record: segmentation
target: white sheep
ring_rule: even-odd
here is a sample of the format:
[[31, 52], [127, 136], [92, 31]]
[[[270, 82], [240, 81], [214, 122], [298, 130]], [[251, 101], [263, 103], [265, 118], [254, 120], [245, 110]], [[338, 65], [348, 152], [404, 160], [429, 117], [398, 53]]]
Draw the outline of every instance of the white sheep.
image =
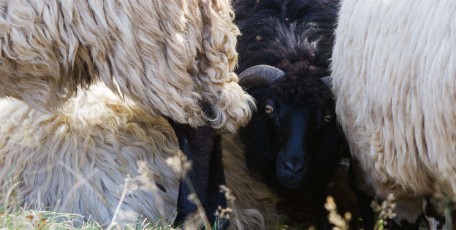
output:
[[[171, 168], [178, 161], [179, 146], [171, 126], [163, 117], [151, 115], [129, 99], [121, 99], [102, 84], [92, 85], [86, 92], [79, 91], [77, 97], [69, 99], [61, 108], [52, 113], [36, 110], [18, 100], [0, 100], [0, 118], [2, 122], [0, 129], [0, 186], [3, 192], [0, 201], [12, 209], [21, 207], [75, 213], [100, 223], [106, 225], [112, 221], [117, 205], [121, 204], [115, 221], [119, 223], [138, 223], [145, 217], [152, 222], [162, 221], [162, 225], [172, 223], [176, 212], [177, 196], [179, 185], [179, 174]], [[230, 226], [240, 229], [262, 229], [277, 223], [277, 215], [274, 210], [275, 198], [264, 185], [250, 177], [244, 163], [243, 153], [228, 137], [225, 142], [224, 159], [227, 184], [237, 199], [230, 205], [233, 210]], [[126, 191], [124, 187], [127, 177], [130, 177]]]
[[[232, 132], [249, 120], [253, 101], [241, 88], [237, 83], [237, 78], [233, 71], [237, 60], [236, 45], [236, 36], [240, 33], [232, 21], [234, 16], [229, 0], [116, 1], [56, 0], [45, 1], [1, 0], [0, 5], [0, 97], [9, 96], [17, 98], [39, 109], [52, 109], [74, 94], [79, 86], [86, 87], [93, 82], [100, 79], [115, 92], [132, 98], [139, 106], [152, 113], [166, 116], [179, 123], [188, 124], [194, 127], [209, 123], [214, 128]], [[212, 116], [205, 115], [200, 107], [201, 100], [211, 105]]]
[[[52, 111], [76, 93], [78, 87], [87, 88], [91, 83], [100, 80], [116, 93], [131, 98], [140, 107], [152, 114], [167, 116], [172, 122], [180, 143], [187, 141], [196, 145], [183, 150], [195, 164], [189, 176], [202, 200], [205, 211], [212, 213], [218, 205], [224, 205], [223, 197], [213, 200], [205, 198], [213, 193], [209, 181], [211, 164], [207, 162], [214, 139], [202, 137], [205, 132], [201, 126], [213, 128], [220, 132], [235, 132], [238, 127], [247, 124], [254, 104], [253, 100], [237, 83], [237, 77], [233, 70], [237, 61], [236, 40], [239, 31], [233, 22], [234, 15], [229, 0], [180, 0], [158, 1], [122, 1], [50, 0], [46, 1], [0, 0], [0, 97], [10, 96], [21, 100], [38, 109]], [[195, 208], [183, 201], [188, 194], [187, 186], [183, 185], [180, 192], [178, 222]], [[191, 125], [197, 135], [185, 136]], [[207, 143], [201, 144], [196, 138], [204, 139]]]
[[372, 185], [377, 195], [385, 199], [390, 192], [398, 197], [427, 197], [439, 191], [456, 201], [456, 128], [456, 108], [453, 104], [456, 91], [456, 14], [456, 2], [451, 0], [435, 1], [427, 0], [419, 1], [342, 0], [332, 60], [333, 89], [336, 97], [336, 113], [349, 143], [352, 154], [359, 162], [367, 177], [366, 181]]

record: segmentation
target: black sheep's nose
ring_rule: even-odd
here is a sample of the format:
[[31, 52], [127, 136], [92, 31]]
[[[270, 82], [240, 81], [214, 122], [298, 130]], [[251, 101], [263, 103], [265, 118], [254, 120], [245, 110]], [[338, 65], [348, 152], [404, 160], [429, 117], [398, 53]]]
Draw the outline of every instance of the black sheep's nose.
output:
[[303, 165], [298, 163], [299, 162], [286, 161], [282, 163], [285, 170], [290, 172], [292, 174], [298, 174], [304, 170], [304, 169]]

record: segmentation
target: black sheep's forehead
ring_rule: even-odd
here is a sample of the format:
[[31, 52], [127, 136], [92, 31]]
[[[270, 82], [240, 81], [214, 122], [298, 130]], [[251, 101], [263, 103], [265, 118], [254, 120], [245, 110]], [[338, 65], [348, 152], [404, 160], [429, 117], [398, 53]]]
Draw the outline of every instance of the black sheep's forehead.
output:
[[[277, 18], [267, 18], [257, 22], [257, 26], [247, 29], [250, 31], [243, 31], [243, 35], [239, 39], [238, 49], [240, 54], [240, 64], [246, 63], [249, 65], [266, 64], [276, 66], [283, 60], [288, 60], [292, 62], [301, 60], [305, 60], [311, 63], [315, 64], [315, 57], [321, 57], [320, 50], [317, 48], [320, 36], [316, 37], [313, 41], [306, 35], [306, 31], [301, 31], [295, 23], [289, 25], [285, 25], [279, 22]], [[247, 63], [254, 60], [259, 63]]]
[[258, 20], [262, 17], [268, 16], [277, 18], [284, 22], [294, 22], [292, 21], [307, 22], [315, 21], [331, 24], [335, 24], [335, 18], [337, 15], [339, 4], [339, 0], [232, 0], [236, 15], [236, 19], [243, 20], [247, 18], [255, 17], [254, 20]]
[[[337, 11], [337, 5], [335, 0], [327, 1], [285, 1], [271, 0], [247, 1], [235, 1], [236, 21], [241, 30], [243, 35], [239, 38], [240, 67], [261, 64], [277, 65], [279, 61], [285, 58], [292, 60], [300, 58], [312, 62], [316, 65], [328, 67], [328, 60], [331, 55], [331, 47], [334, 39], [333, 32]], [[254, 63], [249, 63], [252, 59]]]
[[283, 100], [293, 105], [302, 106], [307, 106], [312, 108], [316, 108], [324, 106], [330, 106], [334, 103], [331, 91], [317, 76], [308, 76], [304, 77], [297, 75], [286, 75], [276, 83], [273, 89], [277, 96]]
[[264, 37], [261, 38], [265, 44], [263, 51], [264, 53], [268, 53], [270, 55], [276, 55], [279, 60], [286, 59], [292, 61], [306, 60], [310, 63], [315, 63], [315, 59], [319, 54], [318, 43], [321, 37], [322, 36], [317, 36], [312, 40], [310, 35], [306, 35], [309, 31], [304, 30], [300, 30], [297, 24], [293, 23], [289, 25], [285, 25], [280, 23], [276, 23], [274, 28], [270, 26], [268, 29], [268, 33], [264, 33]]

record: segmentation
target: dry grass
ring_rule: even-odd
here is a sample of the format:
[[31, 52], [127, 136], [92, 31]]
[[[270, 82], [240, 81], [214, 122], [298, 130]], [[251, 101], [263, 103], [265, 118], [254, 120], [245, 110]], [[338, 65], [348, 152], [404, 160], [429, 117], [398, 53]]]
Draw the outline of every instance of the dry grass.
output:
[[[159, 221], [151, 222], [146, 219], [138, 222], [139, 223], [119, 224], [116, 220], [124, 214], [119, 211], [123, 201], [123, 197], [133, 190], [146, 186], [156, 189], [154, 183], [150, 183], [152, 175], [144, 164], [137, 168], [139, 175], [133, 178], [127, 177], [124, 184], [122, 196], [109, 226], [103, 226], [91, 220], [77, 214], [62, 213], [58, 213], [50, 211], [30, 210], [25, 210], [21, 209], [10, 213], [7, 208], [0, 208], [0, 230], [7, 229], [63, 229], [74, 230], [79, 229], [83, 230], [90, 229], [141, 229], [168, 230], [175, 229], [163, 221]], [[353, 219], [351, 213], [347, 212], [342, 215], [338, 213], [337, 205], [333, 197], [329, 196], [324, 208], [329, 212], [328, 219], [333, 226], [333, 230], [350, 230], [350, 221], [356, 221], [359, 223], [354, 230], [360, 230], [362, 225], [360, 220], [356, 218]], [[390, 195], [383, 203], [372, 202], [371, 206], [376, 214], [375, 230], [380, 230], [387, 229], [386, 221], [396, 216], [394, 210], [396, 206], [394, 196]], [[196, 204], [198, 209], [181, 228], [186, 229], [217, 229], [217, 226], [211, 226], [206, 217], [202, 206], [197, 196], [193, 194], [188, 198]], [[180, 154], [176, 156], [168, 159], [167, 163], [171, 167], [183, 177], [183, 181], [189, 184], [190, 188], [194, 191], [189, 179], [185, 176], [186, 172], [190, 169], [191, 165], [186, 159], [184, 155]], [[3, 192], [3, 196], [7, 198], [4, 204], [0, 205], [0, 207], [16, 207], [18, 202], [15, 200], [14, 191], [14, 185], [8, 190]], [[445, 196], [441, 195], [435, 198], [440, 200], [439, 204], [443, 205], [448, 223], [452, 223], [451, 211], [455, 210], [453, 206], [449, 205], [448, 199], [444, 199]], [[287, 230], [300, 229], [316, 229], [305, 222], [298, 225], [288, 225], [283, 223], [273, 229]], [[225, 193], [228, 203], [232, 205], [235, 199], [230, 190], [223, 186], [220, 191]], [[232, 210], [228, 208], [218, 210], [219, 217], [229, 218]]]
[[[148, 170], [146, 162], [138, 162], [138, 175], [132, 178], [129, 175], [125, 180], [121, 197], [109, 225], [103, 226], [88, 218], [77, 214], [65, 213], [59, 213], [51, 211], [31, 210], [26, 210], [22, 208], [17, 208], [21, 202], [16, 200], [15, 191], [16, 184], [6, 191], [2, 191], [2, 195], [4, 203], [0, 205], [0, 230], [7, 229], [38, 229], [36, 230], [49, 229], [87, 230], [90, 229], [137, 229], [170, 230], [175, 228], [161, 220], [152, 222], [146, 219], [136, 223], [120, 224], [116, 221], [122, 218], [123, 213], [119, 210], [122, 204], [126, 195], [138, 189], [144, 189], [157, 190], [155, 183], [151, 183], [154, 175]], [[218, 229], [216, 222], [212, 227], [204, 212], [203, 206], [195, 193], [195, 191], [186, 173], [190, 170], [191, 164], [182, 153], [168, 159], [167, 164], [175, 171], [180, 174], [184, 182], [188, 184], [192, 193], [188, 198], [197, 205], [197, 212], [189, 216], [187, 222], [182, 226], [177, 229]], [[229, 203], [232, 204], [235, 199], [229, 188], [222, 186], [219, 191], [224, 193]], [[229, 218], [232, 210], [228, 208], [224, 209], [219, 208], [217, 215], [222, 218]]]
[[[54, 229], [79, 230], [118, 229], [164, 230], [171, 230], [176, 229], [168, 225], [162, 225], [160, 222], [152, 223], [145, 220], [143, 222], [126, 224], [111, 223], [108, 227], [104, 227], [92, 221], [82, 222], [82, 216], [75, 214], [59, 213], [47, 211], [25, 210], [21, 210], [13, 213], [5, 213], [0, 214], [0, 229], [33, 229], [37, 230]], [[199, 220], [186, 222], [186, 224], [181, 228], [186, 229], [199, 229]], [[211, 229], [217, 229], [217, 226], [212, 226]]]
[[[126, 229], [159, 230], [170, 230], [174, 229], [172, 226], [164, 225], [160, 222], [152, 223], [145, 220], [141, 222], [121, 225], [115, 222], [115, 217], [108, 227], [104, 227], [92, 221], [82, 221], [83, 217], [77, 214], [59, 213], [48, 211], [26, 210], [21, 210], [10, 213], [4, 210], [0, 210], [0, 229], [34, 229], [38, 230], [51, 229], [85, 230], [106, 229]], [[385, 224], [387, 219], [392, 219], [395, 215], [394, 211], [395, 205], [394, 196], [390, 196], [380, 204], [373, 201], [372, 207], [377, 215], [375, 230], [379, 230], [388, 229]], [[351, 213], [346, 213], [342, 215], [338, 213], [336, 203], [332, 197], [328, 197], [325, 207], [329, 213], [328, 218], [330, 223], [334, 225], [333, 230], [350, 230], [350, 221], [360, 221], [352, 219]], [[182, 228], [185, 229], [195, 229], [205, 227], [203, 221], [197, 216], [200, 214], [195, 214], [194, 218], [186, 223]], [[293, 226], [282, 224], [275, 229], [285, 230], [300, 229], [305, 229], [314, 230], [315, 227]], [[445, 211], [447, 213], [455, 209], [451, 206], [446, 206]], [[217, 229], [217, 226], [206, 226], [205, 229]], [[224, 217], [229, 217], [229, 211], [223, 211]], [[451, 223], [451, 215], [447, 215], [448, 222]], [[229, 190], [225, 193], [229, 195]]]

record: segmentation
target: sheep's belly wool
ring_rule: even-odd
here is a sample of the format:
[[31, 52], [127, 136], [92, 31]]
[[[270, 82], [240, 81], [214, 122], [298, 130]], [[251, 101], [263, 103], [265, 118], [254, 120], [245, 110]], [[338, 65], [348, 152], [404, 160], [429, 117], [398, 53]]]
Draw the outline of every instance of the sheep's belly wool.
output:
[[[78, 92], [78, 96], [67, 101], [62, 108], [53, 113], [38, 111], [17, 100], [0, 100], [0, 118], [2, 122], [0, 129], [0, 174], [1, 202], [7, 204], [10, 209], [27, 208], [79, 214], [85, 217], [80, 221], [93, 220], [105, 225], [111, 222], [118, 204], [122, 202], [115, 221], [119, 223], [139, 223], [145, 218], [154, 223], [160, 220], [162, 224], [172, 223], [176, 210], [179, 177], [175, 171], [180, 169], [179, 146], [173, 130], [166, 119], [156, 116], [152, 116], [128, 99], [121, 99], [100, 83], [84, 91]], [[264, 229], [265, 223], [276, 224], [277, 216], [274, 210], [275, 199], [265, 186], [249, 176], [244, 164], [243, 152], [230, 140], [226, 138], [224, 156], [227, 185], [232, 191], [236, 199], [228, 204], [233, 210], [231, 226], [240, 229]]]
[[456, 2], [451, 0], [435, 1], [428, 0], [420, 1], [407, 0], [403, 1], [351, 0], [343, 0], [341, 8], [332, 60], [332, 74], [334, 81], [334, 91], [337, 99], [336, 111], [354, 157], [358, 158], [378, 194], [384, 197], [389, 193], [411, 195], [422, 195], [431, 194], [437, 188], [456, 200], [456, 128], [456, 107], [454, 103], [456, 92], [456, 13]]
[[14, 186], [15, 197], [1, 197], [16, 201], [18, 205], [28, 208], [76, 213], [104, 224], [109, 223], [120, 200], [128, 177], [132, 179], [127, 187], [127, 193], [120, 207], [119, 222], [135, 222], [147, 217], [151, 221], [162, 219], [171, 222], [175, 211], [178, 189], [178, 176], [166, 163], [166, 159], [178, 154], [178, 146], [174, 138], [174, 132], [164, 119], [151, 116], [131, 103], [123, 101], [102, 86], [93, 86], [86, 94], [82, 93], [70, 101], [54, 114], [37, 111], [16, 100], [0, 100], [2, 125], [0, 129], [0, 185], [6, 190]]

